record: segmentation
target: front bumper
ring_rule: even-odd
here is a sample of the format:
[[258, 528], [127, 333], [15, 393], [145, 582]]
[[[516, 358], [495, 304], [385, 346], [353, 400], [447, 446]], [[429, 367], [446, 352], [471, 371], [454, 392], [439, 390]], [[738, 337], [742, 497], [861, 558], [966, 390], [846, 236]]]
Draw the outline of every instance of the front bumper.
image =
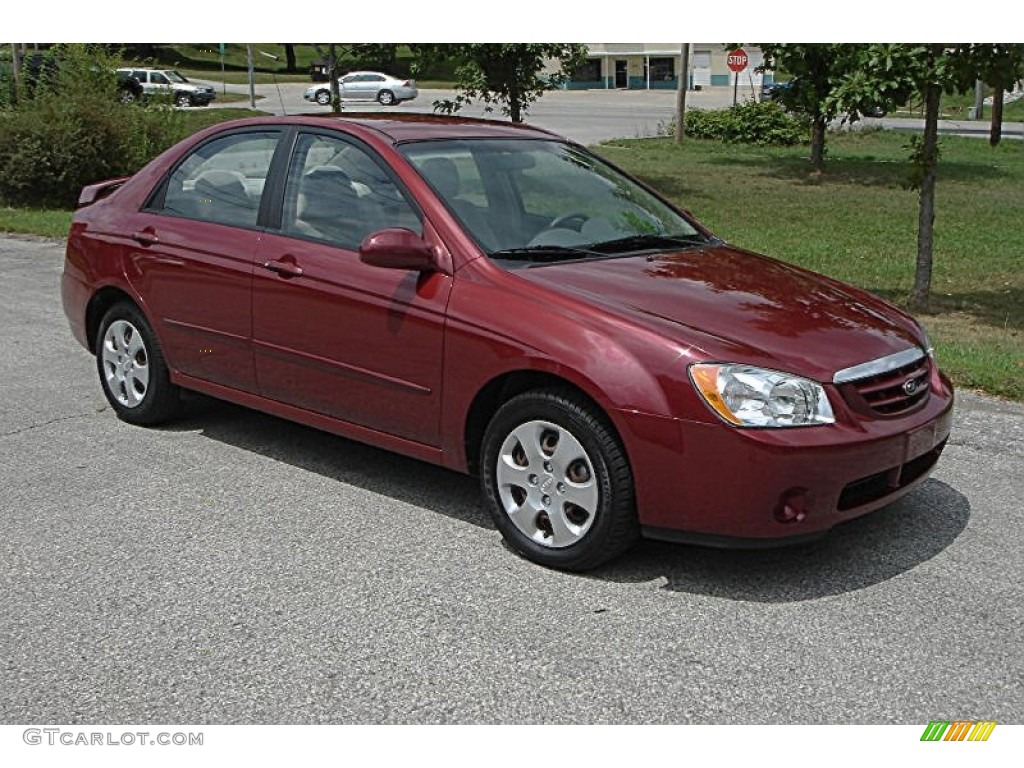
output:
[[924, 482], [935, 465], [949, 435], [953, 411], [953, 392], [946, 379], [941, 390], [933, 393], [925, 407], [906, 418], [793, 429], [736, 429], [723, 424], [689, 421], [619, 411], [636, 484], [638, 515], [644, 534], [650, 538], [693, 540], [722, 545], [772, 545], [813, 538], [838, 524], [885, 506]]

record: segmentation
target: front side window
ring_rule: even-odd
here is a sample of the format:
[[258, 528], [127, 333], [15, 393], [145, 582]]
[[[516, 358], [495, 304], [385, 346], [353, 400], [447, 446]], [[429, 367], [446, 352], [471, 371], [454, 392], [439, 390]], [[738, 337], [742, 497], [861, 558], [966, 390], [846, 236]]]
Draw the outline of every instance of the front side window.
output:
[[303, 134], [298, 138], [288, 173], [281, 228], [285, 234], [315, 239], [349, 250], [357, 250], [367, 235], [385, 228], [404, 228], [422, 234], [422, 227], [419, 215], [378, 160], [361, 147], [339, 138], [317, 134]]
[[152, 73], [151, 75], [150, 82], [157, 84], [167, 84], [168, 82], [167, 78], [161, 73]]
[[177, 216], [244, 227], [255, 227], [264, 187], [278, 139], [278, 132], [246, 132], [227, 136], [205, 143], [179, 164], [168, 180], [161, 212]]

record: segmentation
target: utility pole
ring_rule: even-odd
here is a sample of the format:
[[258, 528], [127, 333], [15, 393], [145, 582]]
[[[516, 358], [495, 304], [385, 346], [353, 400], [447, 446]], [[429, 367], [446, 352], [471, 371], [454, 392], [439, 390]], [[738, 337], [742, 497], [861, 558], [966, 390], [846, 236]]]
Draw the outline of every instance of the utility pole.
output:
[[689, 82], [690, 43], [683, 43], [681, 47], [681, 62], [677, 95], [677, 109], [675, 125], [675, 143], [680, 144], [685, 134], [685, 121], [686, 99]]
[[982, 119], [984, 116], [984, 95], [985, 85], [982, 80], [978, 79], [975, 85], [975, 94], [974, 117], [976, 119]]
[[254, 59], [253, 54], [253, 44], [249, 43], [247, 46], [247, 60], [248, 78], [250, 101], [250, 108], [255, 109]]

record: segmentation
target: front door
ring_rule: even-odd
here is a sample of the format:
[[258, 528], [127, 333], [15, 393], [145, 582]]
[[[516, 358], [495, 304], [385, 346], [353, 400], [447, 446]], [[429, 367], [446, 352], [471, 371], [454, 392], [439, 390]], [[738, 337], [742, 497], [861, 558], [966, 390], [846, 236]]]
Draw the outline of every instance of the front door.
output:
[[452, 281], [449, 275], [372, 267], [359, 260], [358, 247], [367, 234], [386, 227], [402, 227], [423, 233], [421, 217], [381, 160], [367, 148], [332, 135], [311, 132], [298, 135], [285, 188], [280, 232], [265, 234], [258, 255], [253, 295], [255, 361], [260, 393], [267, 398], [427, 445], [439, 445], [444, 317]]
[[615, 60], [615, 88], [628, 88], [628, 60]]

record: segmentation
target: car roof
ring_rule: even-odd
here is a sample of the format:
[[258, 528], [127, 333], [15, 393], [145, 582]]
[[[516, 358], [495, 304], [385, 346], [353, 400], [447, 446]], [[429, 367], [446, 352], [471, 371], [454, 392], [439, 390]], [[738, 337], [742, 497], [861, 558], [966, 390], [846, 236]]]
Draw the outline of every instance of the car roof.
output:
[[564, 140], [561, 136], [541, 128], [508, 122], [417, 113], [394, 114], [368, 113], [347, 113], [343, 115], [313, 114], [251, 118], [218, 124], [218, 128], [241, 127], [247, 125], [304, 125], [318, 127], [353, 127], [374, 132], [394, 143], [426, 140], [485, 138], [502, 138]]

